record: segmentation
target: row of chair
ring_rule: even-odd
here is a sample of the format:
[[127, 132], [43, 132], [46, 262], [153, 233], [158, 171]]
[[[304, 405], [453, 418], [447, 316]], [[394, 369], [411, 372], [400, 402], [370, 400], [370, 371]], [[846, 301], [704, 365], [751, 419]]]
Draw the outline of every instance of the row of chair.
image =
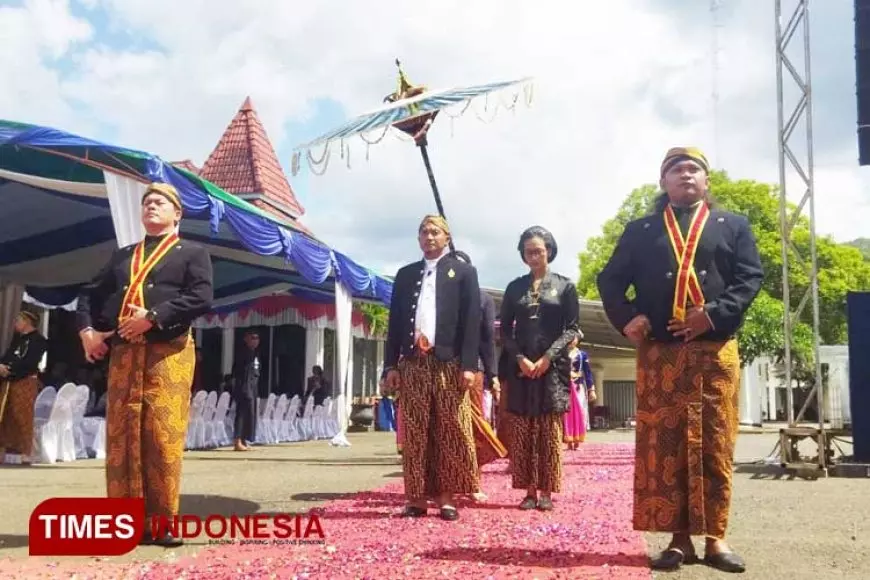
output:
[[[9, 463], [19, 463], [27, 459], [35, 463], [71, 462], [78, 459], [105, 458], [106, 448], [106, 424], [104, 416], [85, 416], [94, 413], [105, 415], [106, 399], [105, 393], [96, 401], [94, 392], [86, 385], [66, 383], [59, 389], [48, 385], [39, 392], [34, 403], [34, 433], [32, 457], [28, 458], [7, 454], [5, 461]], [[299, 417], [300, 399], [298, 395], [289, 399], [284, 393], [280, 397], [272, 393], [269, 397], [258, 401], [258, 416], [255, 443], [260, 445], [333, 438], [339, 431], [337, 407], [332, 398], [327, 398], [322, 405], [315, 406], [313, 397], [309, 396]], [[189, 450], [212, 449], [232, 444], [235, 408], [228, 391], [218, 396], [217, 392], [198, 391], [192, 398], [185, 448]]]
[[[254, 443], [262, 445], [321, 439], [330, 439], [339, 432], [338, 409], [332, 398], [325, 399], [323, 404], [315, 406], [313, 396], [308, 396], [300, 417], [299, 410], [301, 398], [297, 395], [289, 399], [286, 394], [278, 395], [271, 393], [267, 398], [258, 400], [258, 418]], [[189, 450], [212, 449], [232, 445], [236, 407], [227, 391], [219, 395], [216, 391], [198, 391], [191, 401], [189, 422], [185, 448]]]

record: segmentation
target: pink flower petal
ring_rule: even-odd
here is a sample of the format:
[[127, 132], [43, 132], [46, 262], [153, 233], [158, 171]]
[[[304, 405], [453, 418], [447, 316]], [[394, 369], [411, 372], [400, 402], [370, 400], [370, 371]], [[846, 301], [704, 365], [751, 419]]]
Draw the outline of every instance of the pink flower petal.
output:
[[255, 578], [328, 578], [337, 580], [355, 578], [386, 580], [408, 577], [419, 578], [602, 578], [648, 579], [652, 577], [646, 565], [646, 545], [641, 534], [631, 529], [633, 449], [630, 445], [587, 444], [565, 457], [563, 492], [555, 497], [556, 509], [551, 513], [522, 512], [516, 508], [523, 491], [512, 490], [505, 460], [483, 468], [483, 487], [489, 498], [482, 507], [460, 502], [461, 520], [457, 523], [442, 522], [433, 514], [424, 521], [397, 517], [403, 506], [401, 481], [316, 508], [326, 539], [325, 544], [285, 545], [215, 545], [174, 562], [137, 562], [122, 564], [105, 561], [56, 565], [38, 558], [0, 561], [0, 577], [34, 577], [62, 572], [71, 576], [96, 565], [101, 573], [96, 576], [162, 580], [171, 578], [210, 579]]

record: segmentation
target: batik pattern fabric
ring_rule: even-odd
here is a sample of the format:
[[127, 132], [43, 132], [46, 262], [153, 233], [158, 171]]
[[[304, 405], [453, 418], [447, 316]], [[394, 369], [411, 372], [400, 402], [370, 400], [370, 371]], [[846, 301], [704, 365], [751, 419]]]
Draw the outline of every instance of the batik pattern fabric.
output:
[[489, 423], [485, 418], [483, 406], [484, 398], [483, 388], [484, 373], [478, 372], [475, 377], [475, 383], [470, 395], [471, 410], [473, 425], [473, 436], [477, 457], [477, 466], [482, 466], [507, 456], [507, 450]]
[[404, 426], [401, 413], [401, 405], [397, 397], [395, 401], [396, 416], [395, 414], [396, 424], [396, 445], [398, 454], [402, 454], [404, 445]]
[[461, 383], [460, 367], [456, 361], [442, 362], [431, 354], [421, 354], [404, 358], [398, 364], [402, 402], [399, 407], [404, 479], [406, 497], [411, 501], [437, 496], [442, 493], [471, 494], [479, 491], [479, 476], [473, 431], [473, 422], [469, 392]]
[[109, 365], [106, 425], [106, 472], [108, 497], [143, 497], [147, 516], [177, 516], [179, 508], [182, 462], [189, 416], [190, 392], [195, 366], [195, 349], [192, 337], [188, 334], [166, 343], [122, 343], [112, 346]]
[[736, 339], [720, 342], [696, 340], [685, 343], [646, 343], [638, 350], [637, 373], [636, 457], [634, 491], [634, 528], [639, 531], [685, 533], [721, 539], [725, 537], [729, 516], [732, 487], [732, 461], [739, 425], [739, 383], [740, 363]]
[[35, 375], [12, 381], [3, 381], [0, 385], [0, 451], [13, 451], [28, 457], [32, 456], [34, 433], [34, 405], [40, 385], [39, 379]]
[[557, 493], [561, 491], [562, 475], [562, 456], [563, 420], [562, 413], [530, 416], [516, 415], [512, 417], [511, 446], [511, 460], [512, 488], [517, 489], [525, 489], [534, 488], [540, 491]]

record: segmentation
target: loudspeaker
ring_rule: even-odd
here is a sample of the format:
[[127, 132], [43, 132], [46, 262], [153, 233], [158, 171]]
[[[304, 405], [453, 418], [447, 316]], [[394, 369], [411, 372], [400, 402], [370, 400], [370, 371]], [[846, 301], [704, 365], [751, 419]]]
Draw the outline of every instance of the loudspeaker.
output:
[[855, 0], [855, 33], [856, 55], [856, 78], [858, 121], [859, 165], [864, 166], [870, 165], [870, 0]]
[[859, 463], [870, 463], [870, 355], [870, 292], [850, 292], [847, 296], [847, 309], [849, 368], [849, 383], [850, 403], [855, 461]]

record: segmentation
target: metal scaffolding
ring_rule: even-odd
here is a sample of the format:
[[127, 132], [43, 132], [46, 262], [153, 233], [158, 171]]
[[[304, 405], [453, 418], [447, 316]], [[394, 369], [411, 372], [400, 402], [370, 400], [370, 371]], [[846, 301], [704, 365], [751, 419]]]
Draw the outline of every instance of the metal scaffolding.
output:
[[[820, 320], [818, 289], [813, 154], [812, 97], [809, 14], [809, 0], [795, 0], [796, 6], [784, 26], [783, 0], [775, 0], [779, 175], [780, 197], [780, 223], [782, 235], [782, 262], [784, 317], [784, 366], [786, 386], [788, 427], [781, 430], [779, 443], [781, 464], [785, 469], [820, 471], [825, 475], [830, 464], [829, 438], [832, 434], [826, 429], [821, 365], [819, 355], [820, 338], [819, 331]], [[795, 416], [793, 384], [794, 341], [793, 330], [809, 302], [812, 309], [812, 354], [815, 380], [809, 395], [799, 412]], [[795, 244], [792, 233], [806, 208], [808, 214], [809, 228], [809, 260], [802, 256]], [[794, 282], [790, 276], [793, 266], [804, 270], [810, 282], [796, 308], [792, 311]], [[792, 212], [788, 200], [788, 178], [797, 175], [804, 193]], [[787, 116], [784, 98], [786, 76], [791, 79], [797, 90], [797, 103]], [[806, 460], [801, 457], [797, 444], [804, 440], [814, 440], [818, 450], [817, 458]], [[803, 68], [802, 73], [789, 56], [789, 48], [796, 36], [802, 48]], [[803, 155], [797, 155], [791, 144], [798, 140], [796, 135], [799, 125], [803, 125], [806, 151]], [[803, 418], [811, 403], [818, 411], [818, 424], [806, 422]]]

